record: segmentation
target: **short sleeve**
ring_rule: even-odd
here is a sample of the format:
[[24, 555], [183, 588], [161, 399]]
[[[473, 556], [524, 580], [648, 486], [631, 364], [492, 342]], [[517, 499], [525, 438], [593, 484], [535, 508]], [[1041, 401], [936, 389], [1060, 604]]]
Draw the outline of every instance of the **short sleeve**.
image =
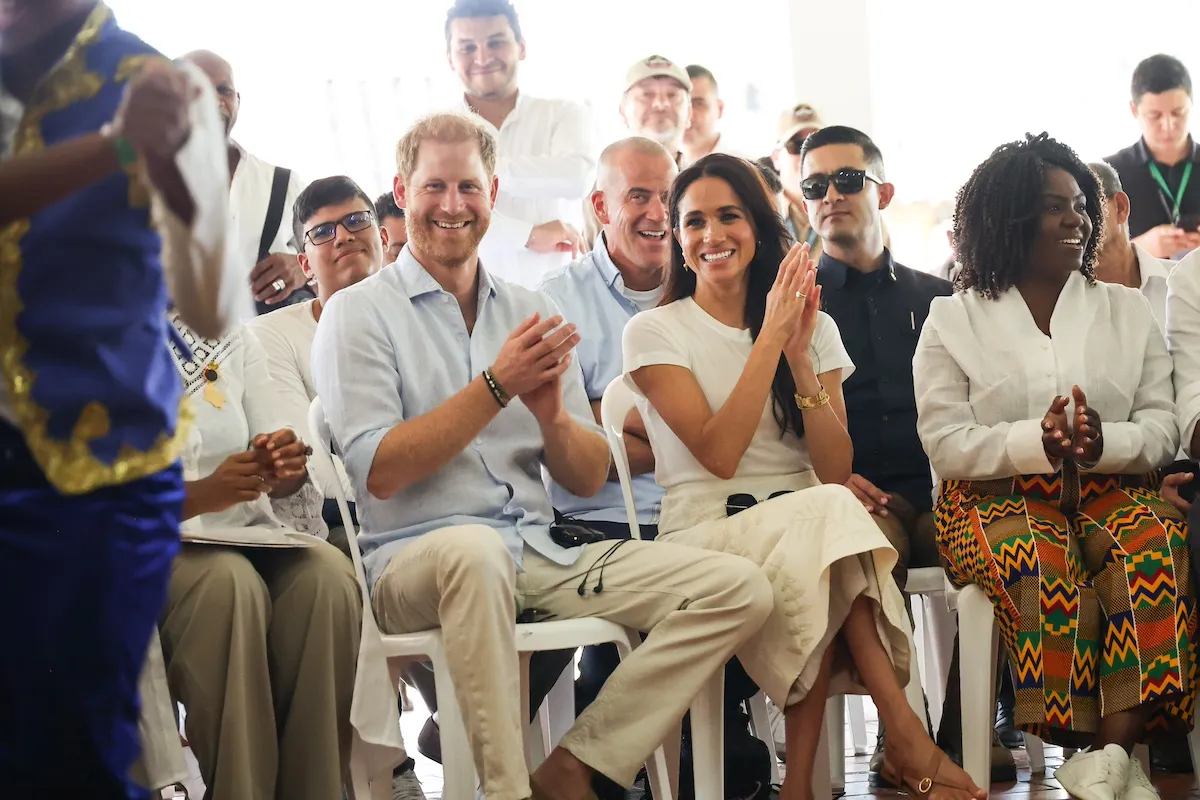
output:
[[626, 326], [622, 335], [623, 369], [626, 384], [640, 395], [640, 391], [629, 376], [633, 372], [645, 366], [664, 365], [678, 366], [690, 369], [691, 365], [686, 348], [677, 326], [673, 328], [670, 323], [674, 317], [665, 312], [669, 307], [643, 312], [634, 316]]
[[814, 370], [818, 375], [835, 369], [842, 369], [841, 377], [843, 382], [855, 372], [855, 366], [848, 353], [841, 338], [839, 329], [833, 318], [823, 311], [818, 313], [818, 319], [811, 345], [813, 353]]

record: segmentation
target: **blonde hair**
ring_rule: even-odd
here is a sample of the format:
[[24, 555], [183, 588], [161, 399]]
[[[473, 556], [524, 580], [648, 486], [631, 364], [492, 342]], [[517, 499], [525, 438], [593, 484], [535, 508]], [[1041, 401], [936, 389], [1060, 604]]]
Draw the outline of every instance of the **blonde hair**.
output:
[[480, 157], [489, 179], [494, 178], [497, 155], [497, 144], [495, 138], [483, 126], [464, 114], [454, 113], [438, 113], [421, 118], [402, 136], [396, 147], [397, 174], [404, 180], [410, 178], [416, 167], [421, 143], [427, 140], [454, 144], [471, 141], [476, 143]]

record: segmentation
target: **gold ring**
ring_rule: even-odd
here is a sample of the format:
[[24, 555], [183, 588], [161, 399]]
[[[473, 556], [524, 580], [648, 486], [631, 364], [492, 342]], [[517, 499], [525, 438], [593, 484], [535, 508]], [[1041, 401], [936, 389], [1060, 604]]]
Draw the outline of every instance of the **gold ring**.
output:
[[798, 299], [806, 299], [807, 295], [799, 291], [798, 290], [795, 294], [795, 298]]

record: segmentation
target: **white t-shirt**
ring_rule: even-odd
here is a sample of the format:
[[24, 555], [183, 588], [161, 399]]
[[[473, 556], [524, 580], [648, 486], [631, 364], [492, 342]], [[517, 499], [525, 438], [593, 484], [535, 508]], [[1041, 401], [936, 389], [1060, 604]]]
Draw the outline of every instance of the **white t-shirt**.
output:
[[659, 284], [661, 285], [649, 291], [641, 291], [633, 290], [623, 285], [620, 292], [636, 307], [639, 312], [644, 312], [656, 307], [659, 303], [665, 291], [665, 284]]
[[[628, 374], [649, 365], [676, 365], [690, 369], [714, 412], [725, 404], [749, 358], [754, 343], [749, 330], [728, 327], [711, 317], [690, 297], [634, 315], [623, 331], [624, 380], [638, 395], [638, 407], [647, 428], [656, 463], [656, 481], [665, 489], [695, 481], [717, 480], [698, 461], [651, 406]], [[803, 440], [790, 433], [782, 436], [774, 416], [773, 397], [765, 404], [755, 434], [735, 473], [735, 478], [791, 475], [811, 469], [811, 460]], [[843, 381], [855, 370], [842, 341], [835, 321], [824, 312], [820, 312], [812, 343], [814, 365], [818, 374], [841, 368]]]
[[[275, 386], [274, 410], [283, 424], [295, 430], [307, 442], [312, 442], [313, 436], [308, 424], [308, 412], [312, 400], [317, 396], [312, 377], [311, 353], [317, 327], [313, 314], [313, 300], [281, 308], [252, 320], [248, 326], [257, 337], [266, 356], [266, 362]], [[334, 465], [335, 474], [328, 474], [318, 462], [310, 461], [309, 468], [314, 481], [324, 497], [328, 499], [335, 497], [335, 480], [340, 480], [348, 499], [353, 500], [354, 496], [340, 460], [335, 458]]]

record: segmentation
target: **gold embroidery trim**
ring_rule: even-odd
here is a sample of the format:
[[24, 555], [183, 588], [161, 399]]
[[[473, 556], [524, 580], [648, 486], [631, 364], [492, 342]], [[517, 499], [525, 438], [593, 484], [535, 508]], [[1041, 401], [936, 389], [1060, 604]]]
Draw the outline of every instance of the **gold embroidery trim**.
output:
[[[89, 443], [108, 434], [111, 420], [105, 405], [92, 401], [85, 406], [66, 441], [56, 440], [48, 434], [49, 411], [39, 406], [31, 395], [37, 376], [22, 360], [29, 349], [16, 324], [23, 307], [17, 284], [22, 265], [20, 243], [30, 228], [29, 219], [17, 220], [0, 230], [0, 373], [17, 422], [34, 457], [49, 481], [63, 494], [84, 494], [105, 486], [121, 484], [161, 471], [176, 461], [183, 448], [192, 415], [182, 398], [174, 437], [162, 432], [150, 450], [140, 452], [126, 443], [111, 465], [98, 460]], [[57, 68], [40, 84], [18, 128], [13, 155], [24, 155], [46, 149], [40, 128], [44, 116], [95, 96], [105, 85], [102, 77], [87, 69], [85, 50], [95, 44], [112, 15], [105, 3], [98, 3]]]

